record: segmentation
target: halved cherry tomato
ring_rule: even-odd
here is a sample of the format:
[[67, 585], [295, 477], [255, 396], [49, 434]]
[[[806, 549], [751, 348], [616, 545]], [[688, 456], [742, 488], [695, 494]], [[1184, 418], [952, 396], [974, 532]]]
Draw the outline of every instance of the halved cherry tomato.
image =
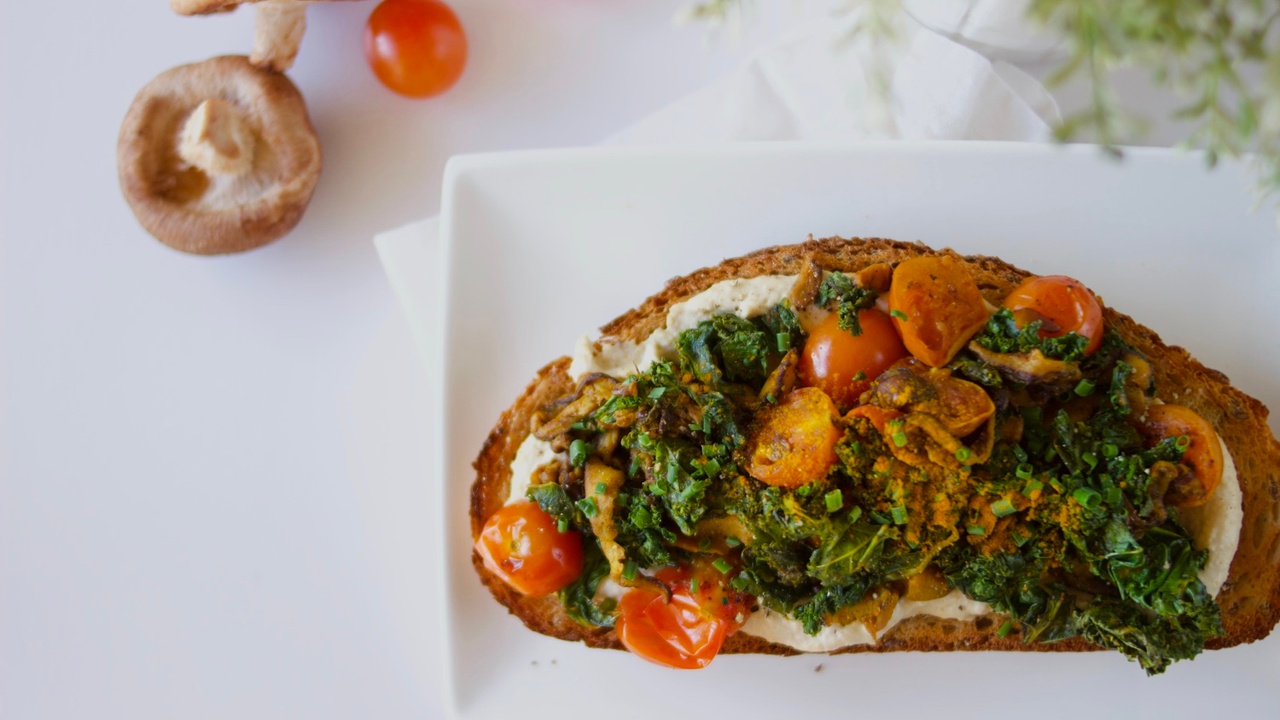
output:
[[[862, 332], [856, 336], [840, 328], [838, 316], [833, 312], [809, 334], [800, 357], [799, 372], [802, 384], [822, 389], [839, 406], [848, 407], [856, 404], [861, 393], [868, 389], [871, 381], [898, 360], [906, 356], [907, 352], [888, 315], [873, 309], [859, 311], [858, 317]], [[862, 379], [856, 379], [861, 372]]]
[[942, 367], [986, 324], [988, 317], [987, 306], [976, 283], [965, 268], [951, 255], [917, 257], [902, 261], [894, 270], [888, 297], [893, 320], [907, 350], [919, 360], [933, 367]]
[[1080, 281], [1064, 276], [1044, 276], [1027, 279], [1006, 297], [1001, 305], [1013, 311], [1015, 321], [1020, 327], [1036, 320], [1043, 321], [1038, 333], [1041, 338], [1058, 337], [1073, 331], [1087, 338], [1086, 354], [1092, 353], [1100, 346], [1103, 335], [1103, 317], [1101, 307], [1095, 296]]
[[385, 86], [399, 94], [416, 98], [434, 97], [449, 89], [461, 75], [467, 59], [467, 40], [461, 24], [449, 6], [439, 0], [384, 0], [374, 9], [367, 22], [364, 37], [364, 48], [367, 61], [377, 77]]
[[1180, 461], [1192, 469], [1194, 476], [1189, 482], [1176, 484], [1170, 487], [1164, 499], [1166, 504], [1178, 507], [1191, 507], [1205, 504], [1220, 483], [1223, 475], [1224, 461], [1221, 445], [1213, 428], [1206, 420], [1194, 411], [1184, 406], [1168, 404], [1153, 404], [1147, 410], [1145, 418], [1140, 421], [1139, 429], [1152, 445], [1165, 438], [1184, 436], [1190, 441]]
[[[710, 663], [722, 646], [725, 638], [739, 628], [746, 613], [745, 597], [727, 590], [727, 576], [708, 566], [708, 571], [720, 574], [717, 578], [697, 569], [665, 569], [656, 575], [672, 589], [669, 602], [657, 591], [633, 588], [622, 597], [615, 629], [620, 640], [628, 650], [651, 662], [676, 669], [699, 669]], [[696, 592], [690, 588], [695, 577], [698, 581]]]
[[819, 388], [803, 387], [792, 391], [782, 398], [777, 405], [767, 409], [760, 414], [758, 426], [750, 441], [749, 455], [750, 459], [749, 474], [766, 484], [788, 488], [794, 488], [825, 476], [837, 459], [835, 448], [843, 433], [835, 426], [834, 419], [839, 412], [830, 398]]
[[534, 596], [543, 595], [558, 591], [571, 583], [582, 573], [583, 554], [580, 534], [576, 531], [560, 532], [554, 519], [533, 502], [518, 502], [501, 508], [488, 519], [475, 543], [475, 549], [488, 569], [509, 585], [524, 594]]

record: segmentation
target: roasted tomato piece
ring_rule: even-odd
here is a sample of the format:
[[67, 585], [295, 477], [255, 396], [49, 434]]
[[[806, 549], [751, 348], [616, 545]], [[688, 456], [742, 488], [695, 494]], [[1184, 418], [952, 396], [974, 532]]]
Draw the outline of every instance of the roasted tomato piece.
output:
[[1139, 429], [1152, 445], [1165, 438], [1185, 436], [1189, 441], [1182, 458], [1181, 462], [1192, 469], [1192, 474], [1174, 483], [1168, 490], [1164, 499], [1165, 503], [1177, 507], [1191, 507], [1203, 504], [1210, 498], [1222, 480], [1224, 465], [1222, 447], [1212, 426], [1196, 412], [1185, 406], [1166, 404], [1154, 404], [1149, 407]]
[[749, 474], [764, 483], [785, 488], [794, 488], [825, 476], [837, 459], [835, 448], [843, 434], [833, 422], [838, 412], [830, 397], [817, 388], [807, 387], [794, 390], [777, 403], [760, 414], [759, 423], [750, 441], [750, 459]]
[[849, 419], [860, 417], [867, 419], [883, 436], [885, 432], [887, 423], [902, 416], [902, 412], [873, 405], [862, 405], [852, 409], [844, 418]]
[[706, 667], [719, 651], [726, 637], [736, 631], [744, 621], [748, 607], [747, 597], [728, 589], [730, 568], [725, 560], [719, 560], [724, 573], [709, 562], [697, 562], [693, 567], [663, 569], [656, 576], [672, 589], [669, 601], [661, 593], [647, 589], [631, 589], [620, 600], [616, 631], [619, 639], [628, 650], [651, 662], [676, 669], [694, 669]]
[[902, 262], [894, 270], [888, 297], [893, 320], [907, 350], [919, 360], [933, 367], [944, 366], [988, 320], [987, 306], [976, 283], [965, 268], [951, 255], [913, 257]]
[[488, 569], [510, 586], [524, 594], [534, 596], [543, 595], [558, 591], [573, 582], [582, 572], [583, 556], [581, 537], [577, 531], [560, 532], [554, 519], [533, 502], [519, 502], [501, 508], [488, 519], [475, 543], [475, 549]]
[[862, 332], [856, 336], [840, 328], [838, 314], [832, 313], [809, 334], [801, 355], [799, 369], [801, 382], [805, 385], [821, 389], [841, 408], [857, 405], [858, 397], [870, 386], [870, 382], [898, 360], [906, 356], [907, 352], [888, 315], [873, 309], [859, 311], [858, 317]]
[[1085, 350], [1086, 354], [1094, 352], [1101, 345], [1103, 334], [1103, 317], [1101, 307], [1093, 293], [1077, 280], [1064, 276], [1044, 276], [1031, 278], [1025, 281], [1005, 298], [1001, 305], [1011, 310], [1018, 325], [1022, 327], [1036, 320], [1043, 321], [1038, 333], [1041, 338], [1058, 337], [1073, 332], [1083, 336], [1088, 340]]

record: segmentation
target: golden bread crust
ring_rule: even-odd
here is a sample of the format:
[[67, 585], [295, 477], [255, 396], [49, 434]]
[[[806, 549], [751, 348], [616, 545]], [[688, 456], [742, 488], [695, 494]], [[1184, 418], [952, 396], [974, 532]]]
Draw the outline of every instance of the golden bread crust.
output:
[[[1267, 424], [1268, 410], [1262, 403], [1231, 386], [1226, 376], [1201, 364], [1183, 348], [1164, 344], [1156, 333], [1104, 304], [1105, 321], [1151, 360], [1161, 396], [1191, 407], [1214, 426], [1234, 458], [1243, 496], [1244, 519], [1238, 549], [1219, 597], [1226, 634], [1209, 642], [1207, 648], [1228, 647], [1264, 638], [1280, 618], [1280, 446]], [[768, 248], [669, 281], [663, 290], [600, 329], [610, 339], [641, 340], [663, 325], [667, 308], [723, 280], [771, 274], [797, 274], [811, 258], [826, 270], [855, 271], [873, 263], [896, 263], [911, 257], [939, 252], [920, 244], [880, 239], [826, 239]], [[471, 496], [472, 535], [475, 539], [486, 519], [506, 501], [510, 485], [510, 466], [518, 448], [530, 432], [534, 410], [573, 388], [567, 356], [547, 364], [493, 428], [474, 464], [477, 473]], [[846, 647], [833, 653], [955, 650], [1082, 651], [1099, 649], [1082, 639], [1024, 645], [1015, 634], [1001, 639], [997, 633], [1004, 617], [992, 614], [968, 622], [924, 616], [907, 619], [883, 635], [878, 644]], [[612, 630], [584, 628], [566, 616], [556, 597], [524, 597], [488, 572], [473, 552], [473, 563], [483, 583], [508, 610], [536, 632], [597, 647], [622, 648]], [[988, 300], [996, 303], [1031, 273], [989, 256], [956, 256], [965, 264]], [[728, 639], [721, 652], [793, 655], [800, 651], [739, 632]]]

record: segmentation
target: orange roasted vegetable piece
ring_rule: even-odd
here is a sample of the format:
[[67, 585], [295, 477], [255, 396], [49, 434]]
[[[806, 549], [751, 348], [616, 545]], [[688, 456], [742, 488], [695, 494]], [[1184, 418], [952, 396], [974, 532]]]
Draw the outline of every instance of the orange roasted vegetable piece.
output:
[[758, 426], [750, 441], [749, 455], [750, 459], [749, 474], [764, 483], [785, 488], [794, 488], [824, 477], [837, 460], [835, 448], [843, 434], [836, 426], [834, 420], [838, 412], [831, 398], [816, 388], [805, 387], [794, 390], [774, 406], [761, 413]]
[[888, 297], [891, 314], [908, 352], [931, 367], [943, 367], [988, 320], [987, 306], [976, 283], [965, 268], [951, 255], [913, 257], [902, 262], [895, 268]]
[[1192, 507], [1204, 504], [1212, 495], [1223, 477], [1224, 460], [1221, 445], [1213, 428], [1205, 419], [1188, 407], [1170, 404], [1156, 404], [1149, 407], [1145, 416], [1138, 427], [1150, 444], [1154, 445], [1164, 438], [1185, 436], [1189, 442], [1180, 462], [1191, 468], [1193, 474], [1180, 479], [1170, 486], [1164, 498], [1165, 503], [1177, 507]]

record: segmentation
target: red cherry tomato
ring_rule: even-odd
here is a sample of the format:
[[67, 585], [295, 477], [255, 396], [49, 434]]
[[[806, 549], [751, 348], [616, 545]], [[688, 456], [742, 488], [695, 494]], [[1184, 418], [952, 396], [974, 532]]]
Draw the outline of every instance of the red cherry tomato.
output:
[[1101, 344], [1103, 333], [1103, 319], [1101, 307], [1096, 298], [1083, 284], [1072, 278], [1064, 276], [1043, 276], [1026, 280], [1003, 300], [1003, 306], [1013, 311], [1016, 322], [1022, 327], [1036, 319], [1043, 322], [1039, 331], [1040, 338], [1058, 337], [1071, 332], [1077, 333], [1088, 339], [1085, 354], [1093, 353]]
[[[727, 589], [728, 576], [709, 566], [704, 570], [669, 569], [657, 574], [672, 590], [669, 602], [658, 592], [646, 589], [632, 589], [625, 594], [619, 604], [619, 614], [615, 629], [620, 640], [627, 649], [650, 662], [677, 669], [699, 669], [709, 664], [721, 648], [726, 637], [736, 631], [746, 616], [746, 597]], [[692, 590], [693, 578], [698, 578], [698, 590]]]
[[1152, 445], [1165, 438], [1184, 436], [1190, 441], [1182, 457], [1182, 463], [1190, 467], [1194, 475], [1183, 482], [1177, 482], [1168, 489], [1164, 499], [1167, 504], [1177, 507], [1191, 507], [1205, 504], [1222, 480], [1224, 461], [1221, 445], [1212, 426], [1196, 412], [1184, 406], [1168, 404], [1154, 404], [1148, 408], [1144, 419], [1140, 422], [1139, 429]]
[[438, 0], [383, 0], [368, 17], [364, 37], [364, 48], [367, 61], [379, 80], [394, 92], [410, 97], [423, 98], [437, 96], [452, 87], [462, 73], [467, 59], [467, 43], [464, 31], [457, 17], [449, 6]]
[[[809, 334], [800, 357], [799, 372], [803, 385], [820, 388], [842, 408], [857, 404], [858, 397], [870, 387], [870, 383], [896, 361], [906, 356], [907, 352], [889, 316], [873, 309], [859, 311], [858, 319], [863, 332], [856, 336], [839, 328], [837, 315], [833, 312]], [[863, 373], [863, 380], [857, 380], [858, 373]]]
[[488, 519], [475, 543], [475, 549], [488, 569], [509, 585], [524, 594], [533, 596], [544, 595], [560, 590], [575, 580], [582, 572], [583, 556], [580, 534], [575, 531], [560, 532], [554, 519], [533, 502], [521, 502], [502, 507]]

